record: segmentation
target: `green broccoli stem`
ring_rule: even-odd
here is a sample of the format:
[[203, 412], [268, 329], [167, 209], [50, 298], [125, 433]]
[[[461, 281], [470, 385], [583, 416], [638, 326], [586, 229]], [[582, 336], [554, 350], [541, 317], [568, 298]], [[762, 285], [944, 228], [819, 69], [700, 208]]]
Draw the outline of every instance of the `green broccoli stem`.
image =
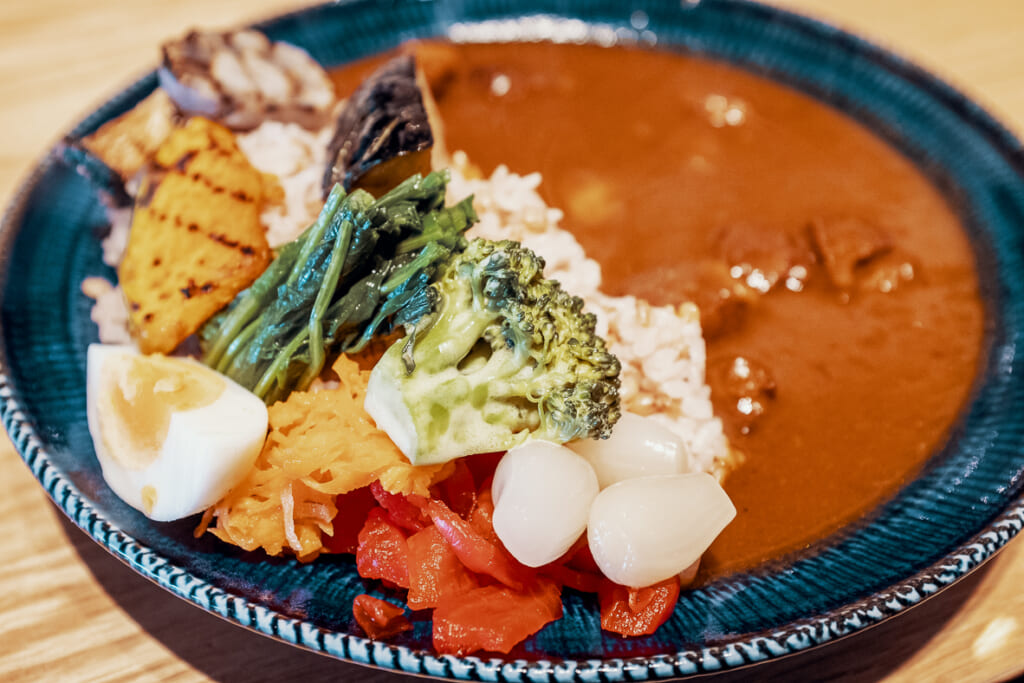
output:
[[415, 365], [432, 372], [438, 371], [446, 367], [455, 366], [468, 356], [485, 331], [499, 316], [498, 312], [453, 301], [446, 295], [441, 296], [442, 305], [429, 327], [417, 340], [414, 351]]

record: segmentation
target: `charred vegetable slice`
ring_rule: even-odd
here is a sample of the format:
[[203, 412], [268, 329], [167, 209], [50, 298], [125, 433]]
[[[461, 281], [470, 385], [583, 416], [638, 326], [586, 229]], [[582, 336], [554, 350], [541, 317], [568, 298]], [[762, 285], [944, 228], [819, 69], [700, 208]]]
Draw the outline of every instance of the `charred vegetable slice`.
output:
[[324, 176], [323, 187], [325, 197], [336, 183], [348, 190], [361, 187], [375, 196], [379, 196], [413, 173], [427, 173], [431, 167], [431, 153], [436, 137], [428, 115], [432, 107], [428, 88], [420, 84], [414, 58], [408, 54], [391, 60], [365, 80], [348, 100], [339, 116], [334, 135], [328, 147], [328, 158], [331, 162]]
[[170, 352], [260, 275], [272, 257], [259, 217], [265, 192], [264, 179], [238, 148], [232, 133], [217, 123], [197, 117], [171, 135], [157, 150], [153, 167], [144, 180], [137, 199], [127, 249], [118, 274], [129, 308], [131, 333], [144, 353]]
[[161, 90], [157, 90], [123, 115], [107, 123], [80, 141], [81, 146], [95, 155], [118, 174], [122, 181], [126, 181], [142, 169], [172, 132], [178, 122], [178, 115], [170, 98]]
[[334, 103], [333, 87], [326, 73], [308, 53], [288, 43], [271, 41], [262, 33], [252, 30], [226, 32], [192, 32], [163, 46], [163, 61], [158, 74], [161, 85], [185, 114], [212, 117], [232, 129], [243, 130], [254, 128], [267, 119], [296, 123], [308, 129], [318, 129], [329, 121], [330, 110]]

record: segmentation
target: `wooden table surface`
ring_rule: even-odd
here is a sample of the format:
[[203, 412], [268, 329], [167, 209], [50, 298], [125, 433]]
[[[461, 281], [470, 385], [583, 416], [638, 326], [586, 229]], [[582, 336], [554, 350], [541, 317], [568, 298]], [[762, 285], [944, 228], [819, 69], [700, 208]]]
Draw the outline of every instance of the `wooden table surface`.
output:
[[[140, 578], [71, 525], [38, 486], [8, 441], [0, 435], [0, 655], [0, 681], [216, 681], [336, 680], [397, 681], [410, 678], [349, 665], [282, 645], [211, 616]], [[6, 203], [31, 166], [74, 120], [155, 64], [157, 43], [192, 26], [225, 27], [292, 9], [302, 4], [280, 0], [93, 0], [0, 0], [0, 201]], [[934, 599], [882, 625], [815, 651], [726, 677], [721, 680], [962, 681], [1002, 681], [1024, 671], [1024, 541], [1016, 541], [975, 574]], [[781, 0], [784, 4], [860, 33], [933, 70], [974, 97], [1018, 134], [1024, 133], [1024, 4], [1017, 0], [928, 0]]]

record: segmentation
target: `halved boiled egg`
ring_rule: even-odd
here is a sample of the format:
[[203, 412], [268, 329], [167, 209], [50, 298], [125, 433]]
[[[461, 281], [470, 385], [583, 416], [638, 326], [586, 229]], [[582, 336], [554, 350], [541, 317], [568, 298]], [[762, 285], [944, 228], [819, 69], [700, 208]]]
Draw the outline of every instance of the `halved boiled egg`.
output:
[[170, 521], [200, 512], [221, 498], [248, 473], [261, 449], [267, 433], [268, 417], [266, 406], [258, 397], [228, 378], [192, 359], [142, 354], [132, 347], [92, 344], [87, 351], [87, 419], [94, 446], [106, 482], [121, 499], [156, 521]]

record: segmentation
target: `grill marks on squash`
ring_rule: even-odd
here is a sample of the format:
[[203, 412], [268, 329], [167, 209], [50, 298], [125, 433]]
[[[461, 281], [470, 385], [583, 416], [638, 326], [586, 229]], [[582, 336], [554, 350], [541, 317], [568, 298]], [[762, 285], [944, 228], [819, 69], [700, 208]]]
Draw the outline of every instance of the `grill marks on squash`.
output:
[[259, 219], [269, 189], [275, 189], [260, 172], [251, 165], [237, 145], [231, 132], [218, 124], [196, 116], [186, 126], [173, 132], [157, 151], [154, 164], [138, 193], [127, 252], [119, 270], [119, 279], [128, 302], [131, 330], [143, 353], [170, 352], [195, 331], [209, 317], [232, 300], [237, 293], [250, 285], [267, 266], [272, 255]]

